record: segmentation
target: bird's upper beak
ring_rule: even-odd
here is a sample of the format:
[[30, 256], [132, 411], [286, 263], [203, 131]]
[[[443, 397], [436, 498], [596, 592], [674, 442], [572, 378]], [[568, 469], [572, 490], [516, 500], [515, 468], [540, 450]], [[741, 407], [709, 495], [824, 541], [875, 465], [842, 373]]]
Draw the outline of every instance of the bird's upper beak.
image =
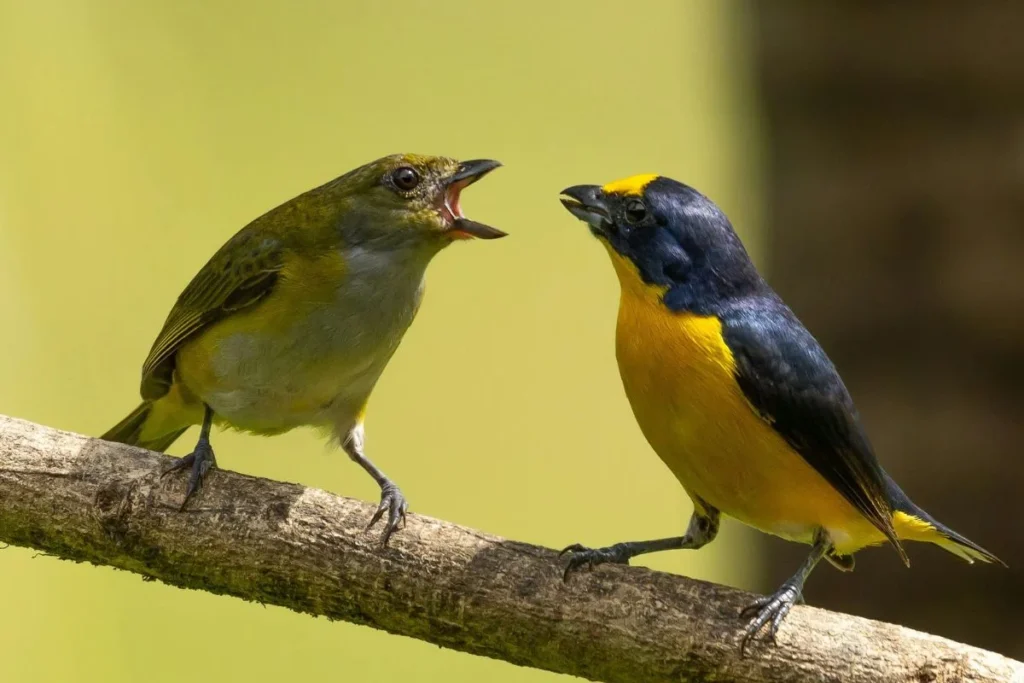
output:
[[567, 210], [579, 219], [587, 223], [596, 234], [607, 235], [608, 229], [613, 223], [601, 187], [594, 185], [578, 185], [564, 189], [561, 194], [560, 200]]
[[501, 165], [498, 161], [483, 159], [462, 162], [454, 174], [449, 178], [445, 191], [444, 207], [443, 211], [450, 224], [447, 234], [456, 239], [478, 238], [483, 239], [494, 239], [506, 236], [507, 233], [490, 226], [466, 218], [462, 213], [459, 201], [461, 191]]

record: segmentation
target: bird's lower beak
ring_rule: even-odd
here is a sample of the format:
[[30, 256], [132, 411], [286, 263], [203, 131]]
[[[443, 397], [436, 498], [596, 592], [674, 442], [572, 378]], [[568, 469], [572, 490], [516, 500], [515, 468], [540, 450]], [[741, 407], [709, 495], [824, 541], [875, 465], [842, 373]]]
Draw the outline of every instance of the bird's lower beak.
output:
[[609, 211], [605, 202], [602, 189], [595, 185], [579, 185], [567, 188], [561, 192], [560, 200], [567, 210], [580, 220], [586, 222], [594, 232], [605, 235], [612, 222]]
[[506, 236], [505, 232], [493, 227], [471, 220], [463, 216], [459, 201], [461, 191], [501, 165], [499, 161], [481, 159], [462, 162], [454, 174], [449, 178], [445, 194], [444, 210], [451, 224], [446, 234], [455, 239], [467, 239], [471, 238], [494, 239]]

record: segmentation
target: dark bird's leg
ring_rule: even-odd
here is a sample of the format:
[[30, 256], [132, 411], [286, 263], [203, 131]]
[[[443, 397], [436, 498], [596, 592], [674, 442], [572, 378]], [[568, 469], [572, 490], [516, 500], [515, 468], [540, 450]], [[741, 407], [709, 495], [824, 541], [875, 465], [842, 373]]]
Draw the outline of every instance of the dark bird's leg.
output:
[[802, 590], [807, 577], [822, 558], [832, 554], [831, 542], [823, 530], [817, 532], [811, 553], [795, 574], [789, 579], [772, 595], [758, 599], [741, 612], [741, 617], [752, 617], [746, 629], [740, 650], [742, 658], [749, 641], [769, 622], [769, 639], [774, 640], [781, 624], [795, 603], [803, 601]]
[[572, 553], [562, 578], [567, 581], [570, 574], [584, 566], [592, 567], [605, 563], [628, 564], [630, 559], [639, 555], [673, 549], [698, 549], [715, 539], [719, 528], [720, 518], [719, 511], [705, 504], [702, 510], [695, 509], [684, 536], [637, 542], [625, 542], [598, 549], [591, 549], [579, 544], [573, 544], [562, 550], [561, 554]]
[[382, 536], [382, 545], [386, 546], [393, 532], [396, 531], [400, 522], [404, 526], [408, 507], [406, 499], [399, 488], [379, 469], [364, 455], [364, 429], [361, 423], [352, 428], [343, 441], [342, 446], [351, 459], [360, 465], [364, 470], [370, 474], [380, 487], [381, 491], [381, 498], [379, 506], [368, 524], [367, 529], [371, 528], [387, 511], [388, 515]]
[[205, 411], [199, 439], [192, 453], [178, 460], [163, 472], [161, 477], [183, 469], [192, 468], [185, 496], [180, 509], [183, 510], [189, 500], [201, 487], [205, 476], [210, 468], [216, 467], [215, 455], [209, 440], [213, 416], [213, 411], [209, 406], [205, 406]]

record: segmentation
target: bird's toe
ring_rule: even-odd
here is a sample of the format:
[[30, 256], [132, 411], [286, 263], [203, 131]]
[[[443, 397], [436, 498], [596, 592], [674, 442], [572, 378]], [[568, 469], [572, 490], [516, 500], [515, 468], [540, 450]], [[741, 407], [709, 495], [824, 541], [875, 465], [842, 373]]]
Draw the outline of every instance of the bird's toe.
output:
[[371, 528], [387, 514], [387, 519], [381, 537], [383, 547], [387, 545], [393, 533], [399, 529], [405, 527], [408, 504], [404, 495], [396, 485], [388, 481], [381, 487], [381, 498], [378, 507], [366, 528]]
[[770, 596], [759, 598], [742, 610], [739, 616], [750, 619], [745, 629], [740, 651], [742, 656], [750, 643], [764, 627], [768, 625], [768, 640], [773, 642], [783, 621], [790, 611], [793, 605], [802, 600], [802, 594], [796, 587], [786, 583], [775, 593]]

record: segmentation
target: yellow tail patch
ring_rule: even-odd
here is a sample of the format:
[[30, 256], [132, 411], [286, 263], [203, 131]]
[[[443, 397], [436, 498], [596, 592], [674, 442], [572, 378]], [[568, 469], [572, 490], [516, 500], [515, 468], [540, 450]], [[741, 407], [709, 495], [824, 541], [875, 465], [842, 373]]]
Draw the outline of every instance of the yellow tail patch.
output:
[[985, 551], [960, 542], [944, 534], [932, 524], [918, 517], [899, 511], [893, 515], [894, 526], [900, 539], [932, 543], [972, 564], [976, 561], [991, 562], [1002, 562]]
[[645, 187], [660, 176], [656, 174], [643, 174], [629, 177], [612, 182], [603, 186], [602, 191], [607, 194], [615, 194], [625, 196], [637, 196], [642, 195]]
[[918, 517], [899, 511], [893, 515], [893, 524], [898, 536], [902, 540], [937, 543], [944, 538], [932, 524]]

